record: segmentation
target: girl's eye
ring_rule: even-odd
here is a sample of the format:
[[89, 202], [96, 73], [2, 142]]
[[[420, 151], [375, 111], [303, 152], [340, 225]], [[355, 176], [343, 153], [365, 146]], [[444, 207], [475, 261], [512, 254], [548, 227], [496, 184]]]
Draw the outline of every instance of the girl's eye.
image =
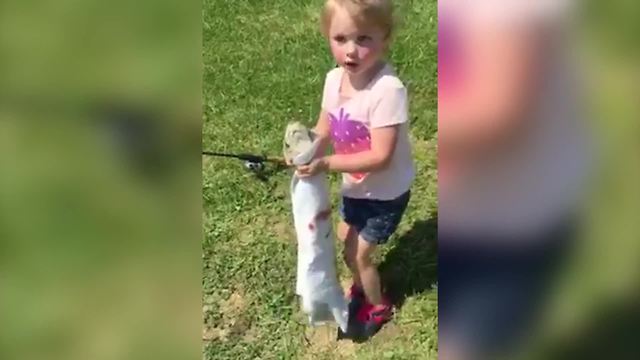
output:
[[371, 37], [367, 35], [361, 35], [357, 37], [357, 42], [361, 43], [364, 42], [371, 40]]
[[342, 43], [346, 41], [346, 40], [345, 36], [339, 35], [338, 35], [334, 37], [334, 40], [339, 43]]

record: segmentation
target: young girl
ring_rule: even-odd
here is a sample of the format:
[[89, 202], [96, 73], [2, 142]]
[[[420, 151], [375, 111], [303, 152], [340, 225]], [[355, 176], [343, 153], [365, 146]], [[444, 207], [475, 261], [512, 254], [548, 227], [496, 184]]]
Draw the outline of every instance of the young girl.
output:
[[[321, 20], [323, 34], [327, 39], [338, 66], [328, 73], [325, 81], [321, 112], [315, 130], [323, 142], [315, 159], [310, 164], [296, 168], [298, 176], [305, 177], [324, 171], [343, 172], [341, 218], [336, 235], [345, 243], [344, 259], [353, 276], [353, 283], [351, 287], [349, 309], [363, 325], [366, 333], [373, 334], [392, 316], [392, 307], [386, 296], [382, 294], [379, 274], [370, 257], [377, 246], [386, 243], [399, 224], [410, 197], [410, 186], [415, 176], [408, 132], [408, 102], [406, 88], [383, 58], [389, 46], [393, 25], [391, 0], [327, 0]], [[333, 145], [335, 155], [324, 156], [329, 142]]]

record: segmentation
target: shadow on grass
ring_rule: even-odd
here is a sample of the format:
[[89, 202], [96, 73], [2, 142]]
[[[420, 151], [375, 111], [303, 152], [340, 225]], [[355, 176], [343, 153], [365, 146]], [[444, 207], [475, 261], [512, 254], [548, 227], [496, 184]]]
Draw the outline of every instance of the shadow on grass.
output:
[[431, 289], [437, 280], [437, 215], [427, 220], [421, 220], [415, 221], [411, 229], [397, 239], [395, 245], [386, 255], [379, 268], [382, 283], [395, 307], [401, 308], [407, 298], [414, 295], [420, 294], [427, 290]]

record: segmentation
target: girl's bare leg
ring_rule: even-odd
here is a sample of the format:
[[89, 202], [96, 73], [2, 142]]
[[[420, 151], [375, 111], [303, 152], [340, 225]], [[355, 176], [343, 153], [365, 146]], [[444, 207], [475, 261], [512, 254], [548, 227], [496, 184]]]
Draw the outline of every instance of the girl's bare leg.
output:
[[355, 229], [343, 221], [339, 222], [337, 230], [337, 236], [344, 244], [343, 258], [347, 266], [351, 271], [354, 284], [362, 289], [362, 284], [356, 261], [356, 257], [358, 245], [358, 237]]
[[380, 277], [376, 266], [372, 260], [372, 255], [377, 246], [366, 241], [358, 236], [356, 244], [357, 244], [355, 259], [357, 269], [363, 289], [369, 302], [374, 305], [382, 305], [382, 298]]

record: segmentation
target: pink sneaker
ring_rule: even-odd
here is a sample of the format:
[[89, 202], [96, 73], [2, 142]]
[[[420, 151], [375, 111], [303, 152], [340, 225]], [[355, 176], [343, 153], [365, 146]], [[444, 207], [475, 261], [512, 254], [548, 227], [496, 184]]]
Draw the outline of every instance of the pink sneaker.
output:
[[388, 299], [384, 298], [381, 305], [366, 304], [369, 306], [363, 306], [357, 314], [357, 320], [363, 324], [364, 329], [364, 334], [366, 337], [370, 337], [377, 333], [384, 324], [392, 319], [393, 315], [393, 307]]

